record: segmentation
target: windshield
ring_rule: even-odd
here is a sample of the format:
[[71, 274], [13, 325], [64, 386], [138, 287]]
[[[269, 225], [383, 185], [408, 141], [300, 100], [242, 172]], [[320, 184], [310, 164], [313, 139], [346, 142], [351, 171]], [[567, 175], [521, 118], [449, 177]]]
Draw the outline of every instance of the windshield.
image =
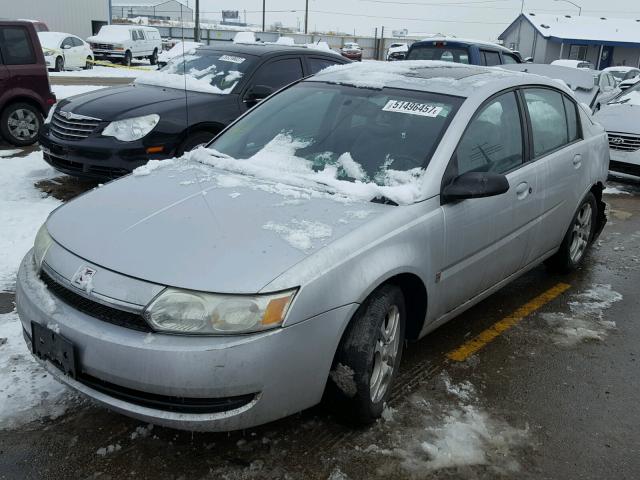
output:
[[616, 78], [616, 80], [621, 81], [623, 80], [628, 72], [624, 71], [614, 70], [612, 70], [608, 72]]
[[638, 83], [628, 89], [614, 99], [609, 103], [616, 104], [620, 103], [629, 105], [640, 106], [640, 83]]
[[[443, 134], [463, 99], [440, 94], [387, 88], [375, 90], [312, 82], [304, 82], [286, 90], [271, 99], [240, 120], [209, 146], [221, 154], [235, 159], [235, 163], [252, 163], [269, 169], [285, 183], [287, 174], [291, 174], [331, 186], [347, 183], [369, 184], [386, 187], [398, 187], [415, 182], [427, 165]], [[399, 201], [407, 200], [398, 190], [389, 193], [388, 197], [398, 194]]]
[[173, 58], [161, 70], [139, 76], [135, 83], [196, 91], [219, 94], [228, 94], [232, 91], [255, 61], [255, 57], [222, 51], [214, 51], [203, 49], [197, 49], [186, 54]]
[[410, 49], [407, 60], [435, 60], [453, 62], [458, 63], [469, 64], [469, 55], [467, 47], [456, 47], [444, 45], [442, 42], [435, 45], [422, 45], [414, 46]]
[[42, 47], [49, 48], [58, 48], [65, 37], [57, 33], [51, 32], [39, 32], [38, 35]]

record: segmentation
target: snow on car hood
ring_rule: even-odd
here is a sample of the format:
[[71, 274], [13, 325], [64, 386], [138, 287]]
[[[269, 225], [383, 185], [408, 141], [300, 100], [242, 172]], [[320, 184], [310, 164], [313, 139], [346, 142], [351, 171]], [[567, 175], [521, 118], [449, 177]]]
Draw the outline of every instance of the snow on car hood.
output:
[[238, 72], [228, 73], [227, 78], [229, 82], [234, 82], [229, 88], [221, 89], [210, 83], [211, 78], [207, 76], [199, 78], [189, 74], [183, 74], [169, 73], [158, 71], [143, 74], [134, 80], [135, 84], [149, 85], [197, 92], [219, 94], [228, 94], [234, 89], [242, 75]]
[[131, 175], [90, 192], [60, 208], [52, 214], [47, 223], [50, 234], [62, 246], [80, 257], [97, 265], [134, 277], [165, 285], [196, 290], [230, 293], [256, 293], [289, 268], [383, 212], [396, 207], [347, 199], [343, 197], [214, 168], [187, 157], [182, 159], [151, 163]]
[[599, 111], [594, 114], [593, 120], [599, 123], [609, 132], [616, 132], [640, 135], [640, 106], [632, 103], [618, 104], [611, 104], [603, 105]]

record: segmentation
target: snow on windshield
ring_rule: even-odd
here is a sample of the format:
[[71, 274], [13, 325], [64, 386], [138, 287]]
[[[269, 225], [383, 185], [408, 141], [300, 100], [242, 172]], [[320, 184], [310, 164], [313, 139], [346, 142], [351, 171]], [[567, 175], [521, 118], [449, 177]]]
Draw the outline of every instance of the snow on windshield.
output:
[[623, 94], [617, 98], [610, 103], [619, 103], [629, 105], [640, 106], [640, 83], [628, 90]]
[[210, 51], [195, 51], [173, 59], [161, 70], [144, 74], [135, 80], [136, 84], [151, 85], [206, 93], [223, 94], [231, 93], [246, 71], [251, 62], [245, 57], [230, 53]]

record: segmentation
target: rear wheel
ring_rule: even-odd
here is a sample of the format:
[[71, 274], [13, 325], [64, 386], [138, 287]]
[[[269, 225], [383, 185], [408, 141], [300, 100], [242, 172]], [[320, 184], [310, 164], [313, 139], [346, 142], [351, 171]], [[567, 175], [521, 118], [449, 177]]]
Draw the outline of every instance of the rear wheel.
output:
[[381, 416], [384, 406], [390, 395], [392, 386], [402, 355], [406, 315], [404, 297], [400, 288], [393, 285], [384, 285], [371, 294], [358, 310], [347, 328], [336, 353], [327, 386], [326, 399], [339, 415], [359, 424], [369, 424]]
[[590, 191], [582, 201], [572, 220], [570, 227], [566, 233], [560, 248], [558, 252], [547, 260], [547, 265], [553, 270], [566, 273], [573, 270], [579, 266], [592, 242], [594, 235], [598, 210], [596, 199]]
[[153, 53], [149, 58], [151, 66], [152, 65], [156, 65], [158, 61], [158, 53], [157, 49], [154, 49]]
[[125, 66], [131, 66], [132, 60], [132, 55], [131, 51], [126, 50], [122, 63]]
[[199, 131], [193, 133], [186, 138], [178, 150], [178, 154], [179, 156], [196, 148], [200, 146], [204, 146], [208, 143], [214, 138], [215, 134], [205, 131]]
[[64, 70], [64, 61], [62, 57], [59, 56], [56, 58], [54, 70], [57, 72], [60, 72]]
[[26, 103], [15, 103], [6, 107], [0, 116], [0, 132], [5, 139], [10, 143], [17, 146], [25, 146], [33, 144], [37, 139], [38, 132], [42, 122], [42, 116], [38, 109], [31, 105]]

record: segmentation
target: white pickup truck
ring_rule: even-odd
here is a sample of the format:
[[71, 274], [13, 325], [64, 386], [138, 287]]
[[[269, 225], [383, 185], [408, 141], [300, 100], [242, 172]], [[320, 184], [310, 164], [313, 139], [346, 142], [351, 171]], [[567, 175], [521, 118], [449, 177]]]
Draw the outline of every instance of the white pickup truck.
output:
[[97, 35], [87, 38], [96, 59], [120, 60], [125, 66], [130, 66], [133, 58], [141, 59], [148, 58], [153, 66], [157, 63], [158, 54], [162, 51], [162, 46], [160, 34], [158, 29], [152, 27], [132, 25], [106, 25], [101, 28]]

